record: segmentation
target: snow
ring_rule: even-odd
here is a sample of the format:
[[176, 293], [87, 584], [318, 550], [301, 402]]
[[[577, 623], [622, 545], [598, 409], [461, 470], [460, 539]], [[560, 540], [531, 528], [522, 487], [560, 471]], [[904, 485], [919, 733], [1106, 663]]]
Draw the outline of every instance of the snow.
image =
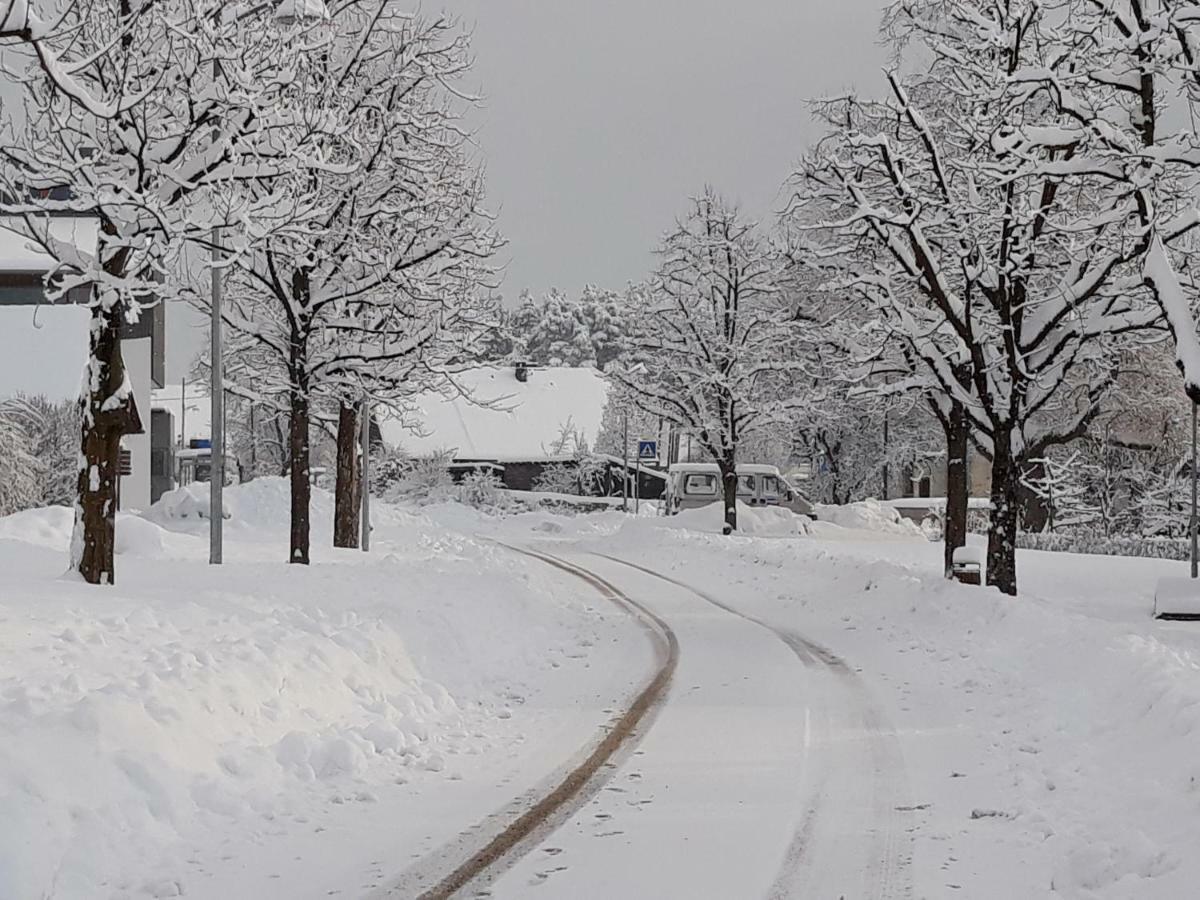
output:
[[[123, 516], [118, 521], [117, 587], [96, 589], [64, 577], [71, 511], [42, 510], [0, 520], [0, 799], [0, 897], [321, 897], [390, 877], [422, 846], [442, 842], [536, 783], [588, 739], [650, 664], [647, 643], [621, 612], [587, 588], [506, 550], [411, 512], [378, 505], [373, 554], [317, 550], [313, 567], [286, 567], [286, 484], [267, 480], [228, 489], [231, 511], [225, 567], [208, 567], [206, 536]], [[330, 497], [317, 490], [313, 529], [328, 533]]]
[[982, 547], [971, 545], [967, 545], [955, 549], [952, 555], [952, 562], [956, 565], [967, 565], [979, 566], [983, 565], [985, 553]]
[[923, 533], [916, 524], [902, 517], [894, 506], [873, 499], [870, 499], [842, 506], [817, 504], [816, 509], [818, 521], [854, 531], [918, 538], [923, 537]]
[[[0, 519], [0, 540], [17, 541], [41, 548], [60, 549], [68, 545], [71, 539], [74, 523], [74, 510], [68, 507], [54, 506], [23, 511]], [[115, 550], [117, 555], [157, 556], [163, 552], [163, 532], [157, 525], [136, 515], [118, 511]]]
[[[493, 542], [534, 545], [594, 568], [675, 627], [682, 651], [674, 687], [632, 754], [618, 760], [609, 785], [488, 887], [496, 896], [704, 896], [769, 896], [795, 833], [810, 841], [795, 876], [830, 896], [862, 896], [855, 883], [875, 871], [858, 857], [885, 843], [902, 858], [896, 895], [1089, 900], [1172, 900], [1190, 895], [1200, 872], [1193, 839], [1200, 820], [1200, 625], [1153, 620], [1154, 588], [1185, 575], [1186, 563], [1020, 551], [1024, 593], [1017, 598], [945, 581], [941, 545], [920, 539], [878, 502], [824, 509], [817, 523], [776, 508], [739, 508], [743, 533], [721, 537], [719, 504], [674, 516], [558, 515], [542, 508], [500, 518], [452, 502], [411, 509], [377, 504], [373, 554], [317, 548], [313, 567], [286, 567], [286, 482], [267, 478], [230, 489], [225, 567], [205, 566], [207, 521], [166, 513], [187, 504], [181, 495], [139, 519], [123, 516], [117, 588], [98, 590], [61, 578], [72, 513], [47, 509], [0, 520], [0, 880], [0, 896], [360, 897], [535, 785], [570, 758], [651, 668], [645, 636], [594, 592]], [[842, 674], [813, 669], [769, 628], [803, 636], [847, 661]], [[701, 589], [718, 605], [594, 555], [624, 558]], [[332, 498], [314, 492], [314, 535], [329, 534]]]
[[1166, 577], [1159, 580], [1154, 597], [1154, 613], [1156, 617], [1183, 617], [1200, 618], [1200, 580], [1184, 577]]
[[0, 305], [0, 398], [22, 394], [33, 396], [41, 395], [54, 402], [77, 399], [80, 395], [81, 379], [87, 355], [90, 314], [88, 308], [71, 305], [43, 305], [34, 306], [22, 305], [16, 306]]
[[[785, 508], [767, 506], [761, 507], [752, 507], [741, 501], [737, 501], [737, 520], [739, 533], [757, 536], [792, 537], [808, 533], [812, 521]], [[701, 507], [683, 510], [665, 520], [670, 527], [710, 534], [721, 534], [724, 523], [724, 511], [721, 503], [711, 503]]]
[[[185, 531], [187, 525], [196, 525], [202, 522], [207, 523], [212, 511], [210, 485], [206, 482], [195, 482], [165, 493], [144, 513], [147, 519], [173, 530], [182, 523]], [[230, 505], [222, 495], [223, 518], [231, 518]]]
[[1196, 323], [1174, 267], [1160, 237], [1155, 234], [1145, 260], [1144, 275], [1147, 282], [1153, 287], [1175, 342], [1177, 364], [1183, 377], [1188, 395], [1195, 402], [1200, 403], [1200, 340], [1197, 336]]
[[[466, 394], [475, 401], [430, 391], [414, 399], [413, 430], [396, 418], [384, 419], [380, 425], [384, 440], [403, 449], [413, 457], [426, 457], [450, 450], [456, 458], [510, 461], [540, 460], [564, 455], [554, 449], [564, 426], [569, 425], [594, 447], [609, 387], [602, 374], [592, 368], [531, 368], [527, 383], [517, 381], [512, 368], [480, 367], [454, 376]], [[569, 455], [575, 448], [569, 445], [564, 451]]]
[[[912, 896], [962, 896], [980, 900], [1061, 896], [1078, 900], [1168, 900], [1191, 895], [1200, 870], [1193, 839], [1200, 817], [1200, 767], [1193, 748], [1200, 733], [1200, 629], [1192, 623], [1156, 623], [1150, 615], [1157, 578], [1186, 570], [1180, 563], [1026, 552], [1019, 554], [1027, 592], [1016, 598], [943, 580], [940, 544], [865, 537], [858, 539], [723, 537], [665, 526], [671, 520], [612, 519], [576, 533], [576, 547], [633, 560], [700, 587], [731, 607], [783, 627], [794, 628], [849, 661], [886, 713], [884, 727], [900, 741], [908, 794], [904, 823], [912, 839]], [[618, 874], [636, 865], [666, 886], [709, 873], [717, 884], [732, 854], [682, 854], [681, 873], [653, 851], [656, 833], [610, 848], [563, 831], [543, 846], [566, 848], [541, 870], [561, 896], [587, 896], [587, 884], [571, 880], [576, 870], [598, 871], [593, 855]], [[640, 791], [636, 783], [622, 782], [626, 813], [611, 820], [609, 831], [640, 827], [629, 805], [671, 803], [673, 790]], [[526, 880], [503, 879], [495, 897], [520, 897], [530, 892], [538, 866], [519, 867]], [[739, 895], [767, 895], [772, 867]], [[832, 794], [833, 827], [848, 813]], [[709, 729], [722, 729], [719, 709], [707, 709]], [[792, 797], [798, 778], [780, 784], [781, 797]], [[566, 525], [558, 540], [568, 542], [572, 528]], [[777, 839], [765, 829], [756, 832], [764, 841]], [[799, 828], [806, 806], [793, 810]]]

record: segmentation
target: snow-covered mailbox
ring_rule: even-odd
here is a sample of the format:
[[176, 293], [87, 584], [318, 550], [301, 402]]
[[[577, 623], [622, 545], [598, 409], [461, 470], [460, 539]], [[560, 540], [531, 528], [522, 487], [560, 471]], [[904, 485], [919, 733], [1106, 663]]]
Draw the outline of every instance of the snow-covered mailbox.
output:
[[980, 548], [971, 546], [963, 546], [955, 549], [952, 561], [953, 576], [958, 582], [977, 586], [982, 583], [983, 561], [983, 552]]
[[[0, 397], [41, 395], [55, 402], [79, 398], [81, 378], [88, 351], [89, 310], [79, 304], [87, 301], [88, 288], [75, 288], [65, 303], [48, 304], [43, 283], [52, 263], [50, 257], [0, 220]], [[121, 478], [120, 499], [123, 508], [145, 508], [151, 503], [151, 436], [148, 430], [151, 388], [164, 382], [164, 314], [160, 305], [144, 312], [138, 323], [125, 325], [122, 335], [122, 351], [133, 388], [135, 403], [143, 415], [144, 432], [123, 437], [123, 448], [129, 452], [130, 473]], [[52, 219], [50, 229], [57, 239], [87, 246], [97, 242], [97, 225], [94, 219], [64, 216]]]

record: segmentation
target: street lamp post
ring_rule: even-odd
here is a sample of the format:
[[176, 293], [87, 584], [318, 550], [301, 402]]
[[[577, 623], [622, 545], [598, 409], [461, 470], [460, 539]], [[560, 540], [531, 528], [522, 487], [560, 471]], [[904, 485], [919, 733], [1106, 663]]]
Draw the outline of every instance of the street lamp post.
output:
[[629, 479], [628, 478], [628, 452], [629, 446], [628, 423], [628, 415], [627, 411], [623, 413], [623, 457], [622, 480], [622, 512], [628, 512]]
[[[221, 259], [219, 226], [214, 225], [212, 231], [211, 310], [210, 332], [211, 336], [210, 360], [211, 440], [210, 491], [210, 564], [221, 564], [223, 560], [223, 507], [225, 428], [224, 413], [223, 354], [221, 307], [223, 298], [221, 273], [219, 265]], [[214, 59], [214, 78], [217, 74], [217, 64]]]

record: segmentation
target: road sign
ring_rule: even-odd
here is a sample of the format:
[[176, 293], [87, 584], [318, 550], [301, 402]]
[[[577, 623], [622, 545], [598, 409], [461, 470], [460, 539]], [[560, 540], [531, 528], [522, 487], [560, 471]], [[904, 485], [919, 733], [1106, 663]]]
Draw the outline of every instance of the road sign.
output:
[[657, 441], [651, 440], [640, 440], [638, 443], [638, 459], [643, 461], [646, 460], [657, 460], [658, 456], [657, 447]]

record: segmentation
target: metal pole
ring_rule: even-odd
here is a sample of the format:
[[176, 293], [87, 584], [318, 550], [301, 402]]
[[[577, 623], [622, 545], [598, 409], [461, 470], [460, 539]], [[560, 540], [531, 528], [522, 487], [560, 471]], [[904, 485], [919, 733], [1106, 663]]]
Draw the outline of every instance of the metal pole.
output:
[[628, 512], [628, 498], [629, 490], [628, 467], [628, 451], [629, 447], [628, 428], [628, 419], [627, 412], [623, 412], [623, 461], [622, 480], [623, 490], [622, 497], [623, 501], [622, 508], [623, 512]]
[[362, 455], [361, 468], [361, 547], [364, 552], [369, 551], [370, 547], [370, 443], [370, 405], [368, 400], [364, 398], [362, 405], [361, 450]]
[[1198, 453], [1197, 446], [1197, 412], [1199, 404], [1194, 403], [1192, 410], [1192, 450], [1191, 473], [1191, 511], [1189, 527], [1190, 545], [1191, 578], [1196, 579], [1200, 574], [1200, 555], [1198, 555], [1198, 518], [1197, 501], [1198, 497], [1197, 472]]
[[888, 462], [889, 442], [889, 418], [887, 410], [884, 410], [883, 433], [883, 447], [884, 453], [882, 473], [883, 486], [882, 491], [884, 500], [889, 500], [890, 478], [890, 470]]
[[186, 448], [186, 444], [187, 440], [186, 435], [186, 387], [187, 381], [185, 377], [181, 381], [181, 404], [180, 427], [180, 440], [179, 445], [181, 449]]
[[640, 462], [641, 454], [639, 445], [639, 450], [635, 465], [634, 497], [635, 499], [635, 515], [638, 515], [640, 510]]
[[211, 382], [210, 391], [211, 407], [210, 523], [210, 564], [221, 564], [223, 553], [223, 493], [224, 471], [224, 403], [222, 325], [221, 313], [222, 295], [221, 273], [216, 264], [220, 261], [219, 230], [215, 225], [211, 233], [213, 242], [211, 282], [211, 345], [210, 360]]

